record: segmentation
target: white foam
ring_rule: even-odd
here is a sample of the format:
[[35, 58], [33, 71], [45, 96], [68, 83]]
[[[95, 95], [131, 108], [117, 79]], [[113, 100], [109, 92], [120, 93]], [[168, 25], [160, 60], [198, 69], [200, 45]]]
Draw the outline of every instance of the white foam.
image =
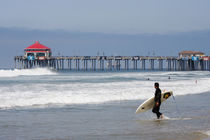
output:
[[206, 134], [204, 135], [210, 136], [210, 130], [206, 131], [201, 131], [201, 133]]
[[208, 131], [206, 131], [205, 134], [209, 136], [210, 136], [210, 130]]
[[[109, 80], [105, 82], [88, 82], [91, 80], [103, 80], [107, 78], [119, 77], [120, 78], [124, 77], [133, 78], [144, 78], [145, 74], [143, 73], [109, 73], [83, 74], [85, 73], [79, 74], [72, 73], [65, 75], [57, 75], [43, 81], [30, 83], [30, 81], [21, 83], [17, 83], [9, 85], [0, 85], [0, 108], [10, 108], [18, 106], [22, 107], [29, 106], [37, 105], [58, 104], [86, 104], [93, 103], [97, 104], [112, 101], [137, 100], [144, 100], [150, 97], [154, 96], [154, 86], [153, 88], [154, 81], [142, 80], [121, 80], [115, 81]], [[210, 86], [210, 77], [202, 78], [196, 77], [197, 81], [196, 84], [194, 78], [183, 79], [171, 80], [163, 80], [159, 82], [162, 90], [172, 90], [175, 96], [178, 95], [196, 94], [205, 92], [209, 92]], [[153, 78], [159, 79], [164, 78], [156, 73], [152, 74], [150, 73], [146, 73], [147, 77], [149, 75]], [[37, 75], [45, 74], [46, 75], [49, 71], [49, 74], [55, 74], [52, 72], [47, 70], [42, 73], [38, 69]], [[76, 81], [76, 82], [67, 81], [69, 80]], [[85, 82], [79, 82], [85, 80]]]
[[164, 117], [160, 120], [174, 120], [172, 121], [177, 120], [191, 120], [193, 118], [181, 118], [183, 117], [175, 118], [171, 118], [164, 115]]
[[22, 69], [6, 70], [0, 70], [0, 77], [15, 77], [23, 75], [55, 75], [56, 73], [51, 70], [47, 68], [35, 68], [33, 69]]

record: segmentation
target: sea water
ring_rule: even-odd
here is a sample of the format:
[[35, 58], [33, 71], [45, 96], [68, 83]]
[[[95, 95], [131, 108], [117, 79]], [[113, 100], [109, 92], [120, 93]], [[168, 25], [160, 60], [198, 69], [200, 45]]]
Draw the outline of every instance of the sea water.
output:
[[[210, 71], [179, 71], [175, 72], [169, 71], [108, 72], [83, 72], [55, 71], [45, 68], [35, 68], [37, 69], [10, 70], [0, 69], [0, 139], [80, 139], [171, 139], [205, 139], [209, 137], [210, 125]], [[155, 82], [159, 82], [162, 91], [166, 91], [173, 90], [175, 99], [170, 98], [161, 105], [161, 110], [168, 119], [163, 120], [157, 120], [151, 111], [136, 115], [135, 110], [143, 101], [153, 96], [155, 90], [153, 86]]]

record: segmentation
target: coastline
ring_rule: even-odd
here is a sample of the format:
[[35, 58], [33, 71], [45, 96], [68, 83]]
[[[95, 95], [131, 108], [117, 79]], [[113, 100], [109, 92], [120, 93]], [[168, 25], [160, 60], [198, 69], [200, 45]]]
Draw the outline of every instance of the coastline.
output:
[[[26, 109], [18, 109], [0, 110], [0, 128], [1, 132], [0, 139], [12, 139], [16, 138], [23, 139], [121, 139], [143, 139], [147, 140], [154, 139], [173, 139], [180, 140], [185, 139], [193, 140], [206, 139], [210, 137], [207, 134], [210, 128], [209, 122], [210, 118], [209, 102], [210, 92], [198, 94], [177, 96], [175, 101], [179, 104], [178, 107], [182, 118], [191, 118], [189, 119], [178, 119], [180, 117], [177, 113], [176, 106], [172, 100], [167, 103], [167, 107], [163, 103], [161, 111], [167, 116], [171, 118], [177, 118], [177, 119], [173, 119], [158, 121], [155, 119], [155, 115], [149, 111], [142, 114], [136, 115], [135, 110], [143, 100], [122, 101], [116, 102], [109, 102], [101, 104], [68, 105], [61, 107], [53, 107]], [[196, 100], [199, 100], [192, 105], [190, 104]]]

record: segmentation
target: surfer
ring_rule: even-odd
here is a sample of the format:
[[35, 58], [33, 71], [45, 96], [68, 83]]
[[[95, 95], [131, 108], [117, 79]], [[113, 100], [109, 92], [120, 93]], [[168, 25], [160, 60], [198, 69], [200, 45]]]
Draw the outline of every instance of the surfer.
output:
[[154, 101], [154, 105], [152, 111], [154, 113], [156, 113], [157, 117], [158, 120], [161, 116], [162, 119], [163, 117], [162, 113], [159, 112], [161, 103], [161, 91], [159, 87], [159, 83], [155, 83], [154, 86], [156, 90], [155, 93]]

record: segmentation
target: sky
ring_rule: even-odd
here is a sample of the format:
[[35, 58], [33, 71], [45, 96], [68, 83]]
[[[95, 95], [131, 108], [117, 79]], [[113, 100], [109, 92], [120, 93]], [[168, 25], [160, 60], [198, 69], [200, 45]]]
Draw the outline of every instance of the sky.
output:
[[177, 56], [179, 51], [186, 50], [202, 51], [208, 55], [210, 52], [210, 1], [208, 0], [0, 0], [0, 68], [9, 68], [13, 66], [13, 58], [17, 55], [23, 55], [23, 49], [32, 44], [37, 41], [53, 49], [53, 55], [61, 54], [66, 56], [77, 55], [95, 55], [99, 54], [114, 55], [145, 55], [168, 56]]
[[210, 7], [209, 9], [210, 1], [208, 0], [0, 0], [0, 20], [1, 18], [0, 27], [18, 27], [32, 29], [54, 30], [59, 29], [72, 31], [89, 32], [128, 34], [151, 33], [155, 33], [160, 34], [174, 32], [181, 32], [210, 29]]

